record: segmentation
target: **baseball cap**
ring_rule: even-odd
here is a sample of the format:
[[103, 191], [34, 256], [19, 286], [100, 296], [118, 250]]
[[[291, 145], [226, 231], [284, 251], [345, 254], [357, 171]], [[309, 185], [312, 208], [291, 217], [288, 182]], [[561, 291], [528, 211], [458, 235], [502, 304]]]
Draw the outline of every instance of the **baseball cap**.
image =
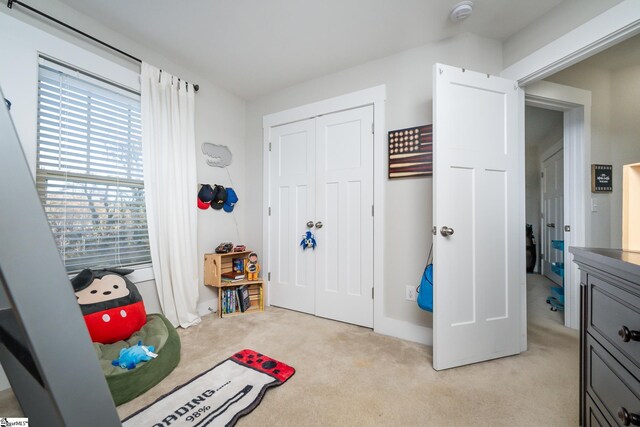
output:
[[197, 201], [197, 205], [199, 209], [205, 210], [209, 208], [210, 206], [210, 202], [205, 202], [198, 198]]
[[213, 189], [213, 198], [211, 201], [211, 208], [218, 210], [222, 209], [223, 206], [227, 199], [227, 193], [225, 188], [221, 185], [215, 185]]
[[206, 203], [210, 203], [213, 199], [214, 195], [214, 191], [211, 186], [212, 185], [207, 184], [203, 184], [200, 189], [198, 195], [198, 199]]
[[209, 184], [205, 184], [201, 186], [198, 195], [198, 208], [203, 209], [207, 209], [210, 207], [210, 203], [213, 198], [213, 190]]
[[226, 190], [227, 196], [226, 200], [223, 206], [223, 209], [227, 212], [232, 212], [234, 208], [235, 204], [239, 200], [235, 191], [231, 188], [227, 188]]

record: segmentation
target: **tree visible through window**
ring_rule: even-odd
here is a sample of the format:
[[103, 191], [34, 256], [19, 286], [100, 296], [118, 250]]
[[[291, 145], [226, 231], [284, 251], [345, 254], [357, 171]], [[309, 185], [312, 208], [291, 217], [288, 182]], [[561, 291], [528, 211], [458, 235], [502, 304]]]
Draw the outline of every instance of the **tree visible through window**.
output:
[[84, 73], [41, 60], [39, 71], [38, 110], [37, 187], [55, 239], [69, 273], [89, 268], [131, 266], [151, 263], [145, 208], [141, 135], [140, 96], [118, 86], [107, 83], [102, 79], [90, 77]]

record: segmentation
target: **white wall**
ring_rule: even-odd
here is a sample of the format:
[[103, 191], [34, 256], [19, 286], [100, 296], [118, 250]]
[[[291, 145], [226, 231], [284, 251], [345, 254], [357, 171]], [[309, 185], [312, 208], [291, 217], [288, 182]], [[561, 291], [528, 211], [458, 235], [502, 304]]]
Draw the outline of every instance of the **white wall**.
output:
[[574, 29], [617, 4], [623, 0], [566, 0], [522, 30], [512, 36], [504, 42], [503, 51], [503, 59], [505, 68], [511, 65], [561, 36]]
[[622, 248], [622, 165], [640, 162], [640, 65], [637, 65], [616, 70], [611, 73], [611, 117], [610, 121], [612, 141], [611, 160], [614, 169], [611, 217], [611, 247]]
[[[247, 151], [254, 154], [247, 157], [247, 180], [262, 180], [262, 119], [264, 115], [382, 84], [386, 84], [386, 129], [376, 130], [385, 133], [389, 130], [432, 123], [432, 66], [436, 61], [488, 73], [498, 73], [502, 68], [500, 42], [466, 34], [455, 38], [433, 43], [299, 84], [247, 103]], [[384, 294], [375, 297], [384, 299], [384, 314], [390, 318], [416, 325], [431, 328], [432, 316], [418, 308], [416, 303], [404, 300], [406, 285], [417, 286], [423, 271], [431, 242], [432, 210], [432, 178], [427, 178], [386, 180], [385, 256]], [[262, 185], [248, 187], [250, 203], [246, 225], [248, 242], [255, 247], [262, 247]], [[428, 333], [418, 339], [430, 343], [431, 337]]]
[[622, 215], [622, 165], [640, 161], [640, 124], [638, 119], [640, 115], [640, 66], [628, 67], [613, 71], [590, 64], [579, 63], [545, 79], [553, 82], [592, 91], [592, 113], [591, 164], [613, 164], [613, 193], [592, 193], [591, 197], [597, 205], [597, 211], [590, 213], [592, 220], [591, 228], [592, 238], [591, 245], [595, 247], [603, 247], [620, 248], [622, 243], [621, 239]]

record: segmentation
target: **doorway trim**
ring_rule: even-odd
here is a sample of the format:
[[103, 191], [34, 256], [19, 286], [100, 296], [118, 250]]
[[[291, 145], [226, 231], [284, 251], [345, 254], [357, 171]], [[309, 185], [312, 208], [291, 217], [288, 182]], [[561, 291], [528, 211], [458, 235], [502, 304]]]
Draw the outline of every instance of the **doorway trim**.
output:
[[[372, 105], [374, 110], [373, 160], [374, 224], [373, 286], [374, 292], [373, 311], [373, 328], [375, 332], [415, 341], [419, 340], [421, 330], [403, 332], [401, 328], [394, 327], [395, 320], [384, 316], [384, 236], [385, 200], [385, 113], [386, 85], [381, 85], [267, 115], [263, 116], [263, 263], [263, 272], [268, 280], [269, 264], [270, 230], [269, 225], [270, 189], [270, 158], [271, 128], [331, 113]], [[270, 305], [270, 283], [267, 279], [266, 305]]]
[[[549, 76], [635, 35], [640, 33], [640, 11], [635, 0], [625, 0], [534, 52], [503, 70], [500, 76], [514, 80], [530, 94], [525, 99], [535, 105], [538, 101], [543, 108], [552, 108], [559, 101], [561, 111], [565, 111], [565, 143], [568, 137], [584, 139], [582, 146], [582, 156], [590, 156], [590, 115], [591, 109], [590, 92], [588, 104], [572, 103], [564, 99], [557, 100], [552, 90], [548, 94], [543, 88], [539, 94], [534, 94], [533, 84]], [[581, 218], [578, 212], [574, 212], [574, 216], [569, 217], [565, 215], [565, 220], [572, 225], [577, 224], [576, 220], [584, 222], [583, 246], [590, 244], [590, 217], [586, 217], [587, 210], [585, 204], [577, 204], [581, 211]], [[565, 324], [570, 321], [569, 326], [578, 328], [579, 304], [574, 306], [574, 299], [578, 299], [579, 287], [572, 290], [571, 307], [565, 306]], [[527, 327], [526, 292], [522, 292], [521, 351], [527, 351]], [[526, 288], [526, 257], [524, 247], [521, 251], [521, 285]], [[523, 108], [520, 135], [520, 144], [524, 148], [524, 105]], [[522, 233], [524, 237], [524, 198], [521, 202]], [[589, 159], [585, 157], [582, 163], [575, 163], [576, 167], [586, 168]], [[565, 258], [566, 263], [571, 262], [571, 270], [577, 274], [577, 269], [569, 258]], [[521, 174], [521, 187], [523, 191], [525, 187], [523, 174]], [[570, 189], [584, 192], [584, 186]], [[579, 200], [578, 195], [572, 194], [574, 200]], [[565, 303], [569, 300], [565, 295]], [[567, 127], [567, 121], [572, 125]], [[566, 151], [565, 156], [569, 157]]]
[[636, 0], [625, 0], [532, 53], [503, 70], [500, 75], [517, 81], [520, 86], [525, 86], [538, 81], [585, 59], [639, 33], [640, 33], [640, 9]]
[[[589, 170], [591, 137], [591, 92], [585, 90], [544, 81], [540, 81], [525, 87], [525, 105], [561, 111], [564, 113], [563, 125], [564, 171], [564, 223], [571, 226], [571, 231], [564, 234], [565, 291], [565, 326], [575, 329], [579, 328], [580, 303], [580, 276], [577, 266], [573, 261], [573, 256], [568, 251], [569, 246], [586, 246], [590, 241], [590, 217], [586, 216], [590, 194], [586, 191], [589, 180]], [[526, 289], [526, 271], [523, 271], [523, 292], [522, 305], [523, 311], [521, 348], [525, 351], [527, 344]]]

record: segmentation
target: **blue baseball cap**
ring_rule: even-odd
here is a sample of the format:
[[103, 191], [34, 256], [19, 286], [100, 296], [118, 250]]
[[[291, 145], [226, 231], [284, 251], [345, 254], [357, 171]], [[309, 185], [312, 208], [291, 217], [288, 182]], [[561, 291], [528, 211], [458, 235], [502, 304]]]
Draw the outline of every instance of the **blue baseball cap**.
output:
[[224, 211], [228, 212], [232, 212], [236, 203], [239, 201], [238, 197], [234, 190], [232, 188], [228, 188], [226, 189], [227, 195], [227, 197], [225, 202], [223, 206]]

